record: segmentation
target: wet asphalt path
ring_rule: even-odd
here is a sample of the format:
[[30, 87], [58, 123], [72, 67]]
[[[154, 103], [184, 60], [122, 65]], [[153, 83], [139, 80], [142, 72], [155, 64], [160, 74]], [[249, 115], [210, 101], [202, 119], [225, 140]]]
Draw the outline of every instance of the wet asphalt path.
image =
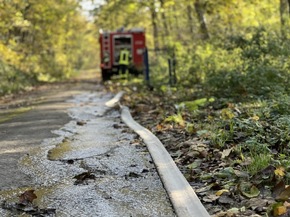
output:
[[[142, 141], [121, 122], [119, 110], [109, 110], [104, 104], [114, 96], [103, 92], [100, 86], [85, 90], [68, 90], [49, 95], [40, 104], [35, 105], [33, 109], [0, 124], [0, 204], [4, 201], [11, 206], [17, 204], [19, 195], [29, 189], [34, 189], [37, 197], [33, 202], [35, 211], [48, 209], [53, 211], [48, 213], [37, 213], [43, 216], [121, 216], [175, 216], [174, 212], [148, 152]], [[0, 216], [32, 216], [25, 210], [5, 209], [0, 208]]]

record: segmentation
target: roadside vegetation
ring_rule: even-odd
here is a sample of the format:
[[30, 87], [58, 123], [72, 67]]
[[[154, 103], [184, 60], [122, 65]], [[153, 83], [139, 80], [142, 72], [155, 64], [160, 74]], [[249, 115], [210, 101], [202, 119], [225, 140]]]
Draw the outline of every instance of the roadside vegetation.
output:
[[288, 186], [290, 177], [289, 142], [289, 120], [288, 101], [282, 98], [262, 100], [253, 100], [245, 102], [234, 101], [223, 98], [199, 98], [200, 94], [195, 95], [194, 89], [191, 90], [191, 101], [183, 101], [187, 98], [184, 91], [177, 88], [168, 88], [164, 91], [159, 89], [149, 90], [132, 81], [127, 83], [121, 80], [106, 84], [109, 91], [127, 90], [123, 104], [129, 106], [133, 116], [136, 120], [150, 130], [159, 138], [171, 155], [178, 166], [192, 186], [207, 209], [214, 216], [242, 216], [258, 214], [260, 216], [266, 216], [266, 212], [270, 216], [275, 213], [283, 214], [287, 213], [288, 201], [290, 195]]
[[[150, 53], [151, 82], [149, 87], [144, 86], [144, 80], [130, 77], [126, 80], [117, 80], [106, 83], [109, 91], [127, 90], [124, 101], [131, 109], [135, 119], [155, 133], [163, 143], [212, 216], [289, 216], [290, 176], [290, 163], [289, 152], [290, 144], [289, 79], [290, 53], [288, 28], [289, 18], [289, 1], [178, 1], [159, 1], [131, 1], [122, 8], [139, 8], [138, 16], [147, 16], [150, 22], [148, 45], [154, 48]], [[120, 6], [121, 1], [109, 1], [97, 13], [96, 21], [106, 26], [103, 16]], [[167, 59], [176, 60], [175, 78], [169, 78]], [[121, 19], [114, 19], [119, 25], [127, 20], [131, 25], [137, 25], [128, 21], [125, 14]], [[115, 13], [116, 18], [122, 14]], [[130, 17], [130, 11], [126, 14]]]

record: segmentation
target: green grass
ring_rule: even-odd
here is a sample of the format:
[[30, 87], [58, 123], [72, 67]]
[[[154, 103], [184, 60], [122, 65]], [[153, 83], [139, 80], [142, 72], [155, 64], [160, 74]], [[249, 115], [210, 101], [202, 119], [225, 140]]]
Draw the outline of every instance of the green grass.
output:
[[265, 168], [271, 164], [272, 159], [271, 155], [267, 154], [254, 154], [256, 155], [252, 155], [251, 159], [251, 163], [247, 166], [246, 170], [252, 175], [253, 175]]

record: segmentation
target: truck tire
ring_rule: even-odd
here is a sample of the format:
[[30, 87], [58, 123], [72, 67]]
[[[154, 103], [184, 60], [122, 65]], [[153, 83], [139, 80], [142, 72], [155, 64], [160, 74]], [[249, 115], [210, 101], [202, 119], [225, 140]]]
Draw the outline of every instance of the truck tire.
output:
[[103, 69], [102, 70], [102, 81], [104, 82], [110, 80], [111, 76], [111, 74], [109, 70]]

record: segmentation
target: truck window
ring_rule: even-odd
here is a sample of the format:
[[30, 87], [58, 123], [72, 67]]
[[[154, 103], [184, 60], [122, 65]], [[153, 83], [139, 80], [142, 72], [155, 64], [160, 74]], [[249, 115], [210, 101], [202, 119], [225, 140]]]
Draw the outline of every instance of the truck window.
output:
[[121, 49], [125, 48], [132, 52], [132, 36], [130, 35], [115, 35], [113, 38], [113, 43], [114, 49], [113, 47], [114, 57], [114, 64], [118, 64], [119, 60], [119, 57]]

